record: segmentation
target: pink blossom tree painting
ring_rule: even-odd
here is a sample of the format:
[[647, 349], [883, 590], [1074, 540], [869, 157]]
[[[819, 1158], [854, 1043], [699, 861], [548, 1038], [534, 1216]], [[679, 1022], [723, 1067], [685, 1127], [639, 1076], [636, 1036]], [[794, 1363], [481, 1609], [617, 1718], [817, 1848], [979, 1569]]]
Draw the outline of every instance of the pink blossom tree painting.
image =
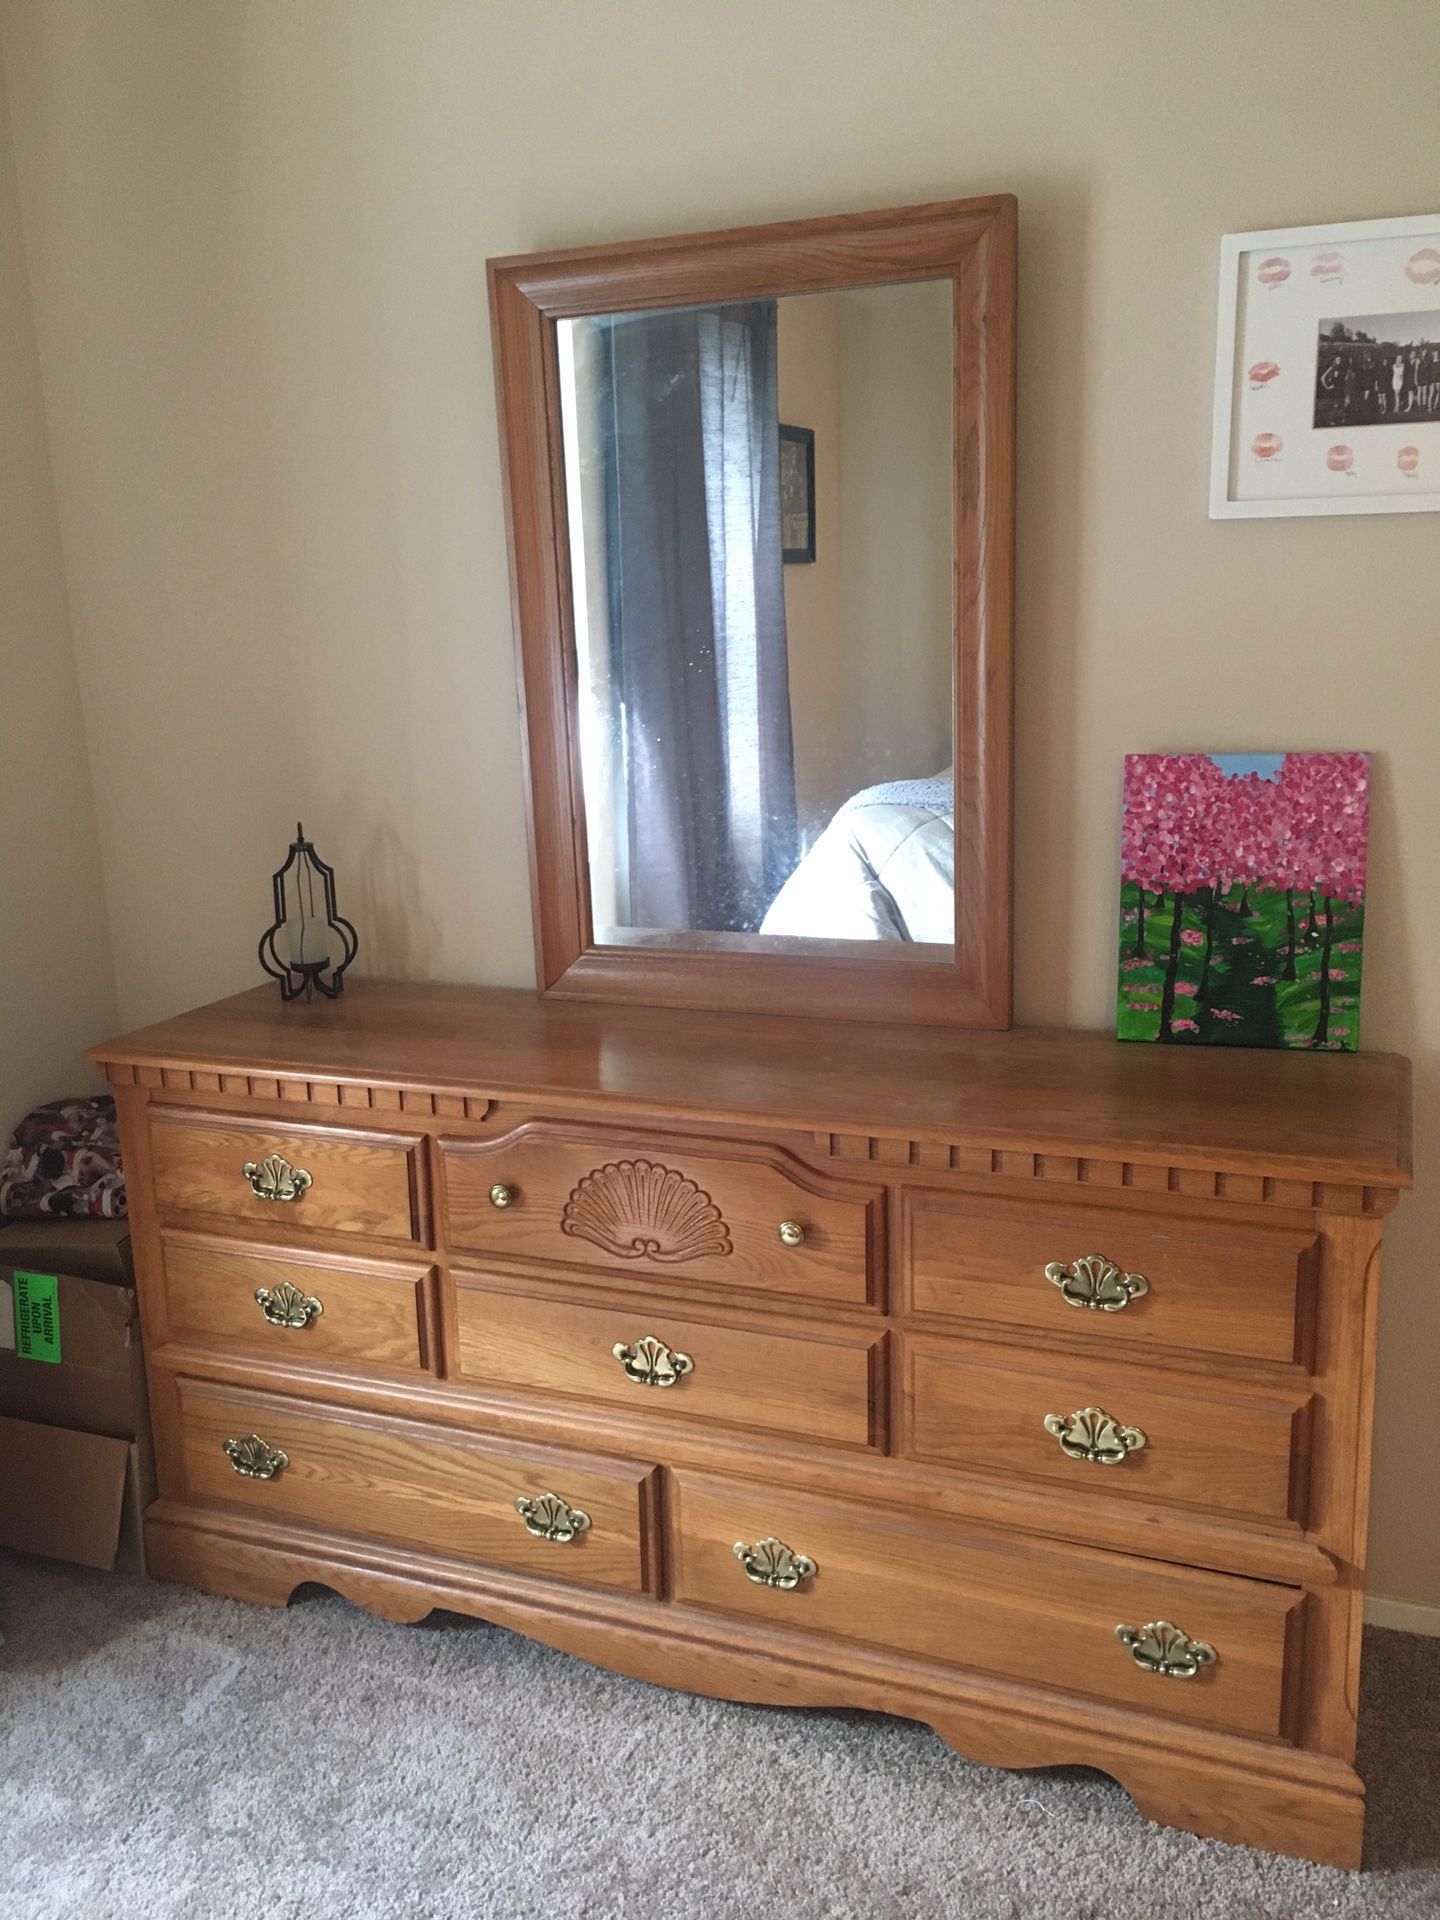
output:
[[1128, 756], [1125, 764], [1118, 1020], [1120, 1038], [1175, 1044], [1213, 1044], [1353, 1050], [1358, 1044], [1369, 794], [1369, 755], [1357, 752], [1257, 755], [1160, 754]]

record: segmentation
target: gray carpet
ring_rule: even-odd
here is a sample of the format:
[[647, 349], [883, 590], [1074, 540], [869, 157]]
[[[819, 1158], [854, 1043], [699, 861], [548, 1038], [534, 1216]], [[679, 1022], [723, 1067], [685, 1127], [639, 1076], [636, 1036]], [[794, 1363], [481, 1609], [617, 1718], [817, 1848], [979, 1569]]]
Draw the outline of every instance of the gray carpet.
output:
[[418, 1627], [393, 1627], [312, 1589], [281, 1613], [0, 1553], [0, 1913], [10, 1920], [560, 1920], [1046, 1920], [1400, 1920], [1440, 1914], [1440, 1641], [1377, 1631], [1369, 1636], [1361, 1761], [1371, 1785], [1368, 1871], [1351, 1876], [1144, 1825], [1118, 1786], [1082, 1769], [1010, 1775], [965, 1764], [923, 1727], [857, 1712], [799, 1713], [698, 1700], [609, 1675], [488, 1626], [440, 1614]]

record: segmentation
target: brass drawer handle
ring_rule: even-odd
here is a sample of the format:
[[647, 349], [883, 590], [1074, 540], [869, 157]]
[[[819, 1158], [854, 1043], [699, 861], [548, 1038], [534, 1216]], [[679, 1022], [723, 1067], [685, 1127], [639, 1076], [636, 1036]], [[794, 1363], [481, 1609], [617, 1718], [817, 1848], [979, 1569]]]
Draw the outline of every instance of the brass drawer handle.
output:
[[279, 1476], [290, 1464], [289, 1457], [283, 1450], [270, 1447], [258, 1434], [252, 1433], [244, 1437], [225, 1439], [223, 1449], [234, 1471], [242, 1477], [259, 1480], [270, 1480]]
[[801, 1223], [791, 1220], [787, 1220], [780, 1222], [777, 1235], [784, 1246], [791, 1249], [800, 1247], [805, 1243], [806, 1237], [805, 1228]]
[[313, 1183], [311, 1173], [295, 1166], [277, 1153], [271, 1153], [259, 1162], [246, 1162], [242, 1168], [243, 1175], [249, 1182], [254, 1195], [263, 1200], [279, 1202], [297, 1202]]
[[1147, 1436], [1141, 1429], [1122, 1425], [1100, 1408], [1088, 1407], [1070, 1415], [1048, 1414], [1043, 1419], [1044, 1429], [1057, 1439], [1063, 1452], [1072, 1459], [1107, 1465], [1118, 1464], [1147, 1444]]
[[323, 1312], [323, 1304], [317, 1296], [303, 1294], [292, 1282], [284, 1281], [272, 1288], [262, 1287], [255, 1289], [254, 1296], [267, 1322], [279, 1328], [304, 1329]]
[[1060, 1289], [1063, 1298], [1072, 1306], [1107, 1312], [1118, 1312], [1149, 1291], [1149, 1282], [1143, 1275], [1124, 1273], [1103, 1255], [1089, 1254], [1069, 1263], [1053, 1262], [1045, 1265], [1045, 1278]]
[[1192, 1640], [1180, 1629], [1168, 1621], [1150, 1622], [1142, 1628], [1120, 1625], [1115, 1628], [1116, 1638], [1129, 1649], [1136, 1664], [1145, 1671], [1166, 1677], [1193, 1678], [1202, 1668], [1216, 1664], [1218, 1653], [1208, 1643]]
[[751, 1545], [742, 1541], [734, 1543], [733, 1552], [750, 1581], [771, 1588], [788, 1591], [796, 1589], [818, 1572], [817, 1563], [807, 1555], [794, 1553], [788, 1545], [773, 1537], [767, 1537]]
[[517, 1196], [515, 1189], [498, 1181], [490, 1187], [488, 1197], [492, 1207], [502, 1210], [512, 1206]]
[[629, 1344], [618, 1342], [612, 1348], [613, 1355], [631, 1381], [643, 1385], [662, 1388], [674, 1387], [686, 1375], [693, 1371], [694, 1363], [690, 1356], [671, 1349], [653, 1336], [645, 1336]]
[[544, 1492], [535, 1496], [518, 1496], [514, 1504], [528, 1531], [536, 1537], [559, 1543], [569, 1543], [591, 1528], [590, 1515], [578, 1508], [573, 1508], [554, 1492]]

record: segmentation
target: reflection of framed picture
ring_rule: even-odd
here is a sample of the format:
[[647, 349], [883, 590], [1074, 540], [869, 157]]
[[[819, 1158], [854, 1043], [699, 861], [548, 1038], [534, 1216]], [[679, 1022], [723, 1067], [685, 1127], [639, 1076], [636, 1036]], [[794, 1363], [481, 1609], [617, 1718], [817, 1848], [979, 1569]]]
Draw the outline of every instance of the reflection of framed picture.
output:
[[779, 480], [783, 559], [785, 563], [813, 563], [816, 557], [815, 520], [814, 431], [809, 429], [781, 424], [779, 428], [780, 469]]
[[1440, 510], [1440, 220], [1440, 215], [1229, 235], [1222, 240], [1210, 497], [1211, 518]]

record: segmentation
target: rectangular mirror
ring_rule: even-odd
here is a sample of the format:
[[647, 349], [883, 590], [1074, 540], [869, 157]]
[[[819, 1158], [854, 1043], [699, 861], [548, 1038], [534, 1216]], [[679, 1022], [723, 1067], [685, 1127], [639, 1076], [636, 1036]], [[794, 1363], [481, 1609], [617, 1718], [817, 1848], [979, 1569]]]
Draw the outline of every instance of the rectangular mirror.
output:
[[1014, 201], [998, 199], [491, 263], [491, 275], [519, 640], [530, 748], [532, 860], [541, 989], [600, 997], [1003, 1026], [1009, 1019], [1009, 683]]
[[601, 943], [693, 934], [766, 942], [919, 942], [954, 951], [951, 287], [948, 279], [743, 302], [562, 319], [557, 334], [581, 753], [593, 936]]

